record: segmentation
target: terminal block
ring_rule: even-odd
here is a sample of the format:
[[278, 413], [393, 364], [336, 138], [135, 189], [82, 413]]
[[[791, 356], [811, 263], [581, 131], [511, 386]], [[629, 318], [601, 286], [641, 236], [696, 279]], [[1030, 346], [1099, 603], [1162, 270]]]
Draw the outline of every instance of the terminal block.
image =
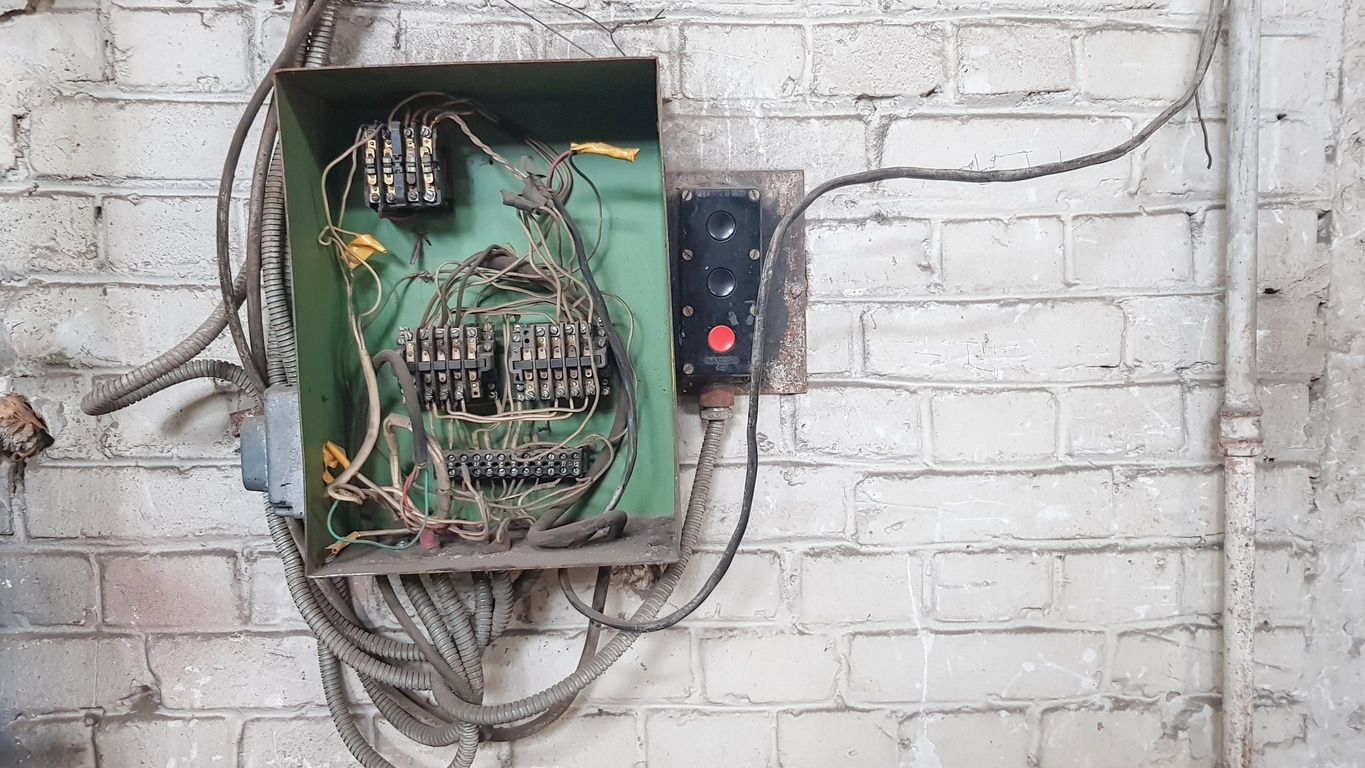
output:
[[585, 448], [573, 448], [548, 451], [520, 450], [516, 451], [466, 452], [446, 453], [446, 468], [452, 483], [463, 483], [466, 470], [471, 481], [510, 480], [550, 480], [579, 479], [583, 477], [588, 458]]
[[461, 402], [470, 403], [489, 400], [496, 395], [496, 372], [493, 365], [494, 351], [494, 334], [492, 325], [467, 324], [453, 327], [421, 327], [415, 331], [405, 328], [399, 329], [398, 342], [400, 351], [416, 381], [421, 406], [435, 405], [439, 408], [450, 408]]
[[514, 396], [518, 401], [563, 401], [578, 402], [609, 394], [607, 370], [607, 339], [602, 323], [558, 323], [514, 324], [507, 345], [509, 372], [512, 376]]
[[443, 189], [442, 166], [437, 150], [437, 134], [433, 127], [417, 122], [371, 123], [362, 128], [362, 153], [366, 201], [369, 206], [382, 214], [390, 213], [403, 215], [447, 208], [447, 199]]

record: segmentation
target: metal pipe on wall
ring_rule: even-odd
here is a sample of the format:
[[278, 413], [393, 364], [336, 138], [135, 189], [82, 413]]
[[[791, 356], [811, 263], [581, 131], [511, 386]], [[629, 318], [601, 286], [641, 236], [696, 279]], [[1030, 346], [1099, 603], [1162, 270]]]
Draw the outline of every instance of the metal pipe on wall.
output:
[[1224, 649], [1222, 719], [1224, 768], [1250, 768], [1252, 751], [1254, 600], [1257, 463], [1263, 447], [1258, 389], [1256, 338], [1259, 127], [1260, 0], [1231, 0], [1228, 5], [1229, 146], [1228, 150], [1225, 361], [1224, 399], [1219, 414], [1219, 448], [1224, 457], [1224, 548], [1223, 617]]

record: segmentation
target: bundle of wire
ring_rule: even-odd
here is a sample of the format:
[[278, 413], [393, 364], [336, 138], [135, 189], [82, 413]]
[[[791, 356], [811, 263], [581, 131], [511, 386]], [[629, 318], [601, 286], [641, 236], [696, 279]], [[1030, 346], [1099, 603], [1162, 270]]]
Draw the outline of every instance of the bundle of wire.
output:
[[[624, 343], [606, 306], [595, 298], [591, 272], [582, 273], [569, 244], [577, 223], [548, 203], [569, 198], [578, 168], [541, 141], [524, 139], [549, 171], [541, 175], [530, 158], [515, 168], [478, 135], [470, 123], [477, 116], [496, 126], [498, 118], [473, 101], [426, 91], [404, 99], [389, 114], [386, 122], [418, 123], [434, 132], [451, 122], [476, 148], [528, 188], [535, 200], [513, 196], [518, 207], [510, 208], [526, 241], [524, 255], [511, 245], [493, 245], [465, 259], [443, 261], [432, 271], [411, 272], [394, 282], [410, 286], [427, 280], [435, 286], [418, 323], [418, 330], [460, 329], [472, 322], [509, 340], [520, 323], [540, 322], [603, 330], [604, 341], [620, 352], [616, 358], [628, 394], [606, 435], [589, 429], [590, 420], [603, 404], [603, 387], [593, 386], [588, 396], [539, 403], [514, 396], [510, 376], [489, 401], [474, 407], [464, 398], [429, 403], [425, 413], [419, 406], [416, 383], [404, 360], [391, 350], [370, 356], [364, 331], [393, 298], [397, 286], [385, 291], [384, 281], [368, 259], [356, 257], [350, 244], [367, 236], [344, 226], [348, 200], [355, 183], [361, 148], [369, 139], [362, 127], [353, 143], [325, 166], [320, 183], [326, 224], [317, 241], [333, 251], [346, 285], [348, 324], [355, 345], [367, 400], [368, 424], [355, 456], [326, 489], [334, 502], [328, 516], [329, 531], [341, 546], [356, 543], [386, 548], [410, 548], [425, 532], [454, 535], [469, 541], [503, 543], [511, 527], [521, 523], [532, 546], [580, 546], [599, 533], [616, 534], [624, 528], [625, 514], [615, 508], [630, 477], [623, 473], [603, 513], [560, 525], [612, 467], [623, 441], [628, 453], [634, 452], [634, 374], [629, 352], [634, 323], [628, 305], [616, 301], [631, 323]], [[461, 474], [448, 472], [443, 452], [515, 449], [521, 459], [531, 461], [572, 448], [595, 448], [595, 458], [583, 476], [566, 485], [558, 478], [532, 480], [518, 477], [478, 485], [463, 466]], [[404, 527], [353, 531], [344, 537], [337, 534], [332, 520], [339, 504], [364, 505], [376, 503]], [[377, 370], [386, 363], [397, 379], [408, 414], [381, 416]], [[363, 470], [382, 434], [387, 450], [390, 485], [377, 484]], [[362, 313], [356, 307], [355, 274], [367, 279], [375, 298]], [[401, 471], [397, 431], [411, 434], [412, 470]], [[332, 172], [346, 166], [338, 205], [333, 206], [328, 190]], [[410, 500], [413, 478], [422, 474], [422, 512]], [[568, 433], [554, 441], [535, 438], [566, 422]], [[431, 510], [427, 475], [435, 477], [437, 506]], [[401, 544], [385, 544], [371, 538], [408, 535]], [[415, 256], [428, 256], [424, 248], [414, 247]], [[421, 244], [425, 235], [417, 230], [414, 243]], [[599, 242], [602, 204], [598, 195]]]
[[[678, 561], [669, 565], [628, 620], [603, 614], [610, 571], [600, 568], [591, 606], [574, 594], [564, 571], [559, 574], [565, 596], [590, 622], [578, 667], [558, 683], [538, 693], [506, 704], [483, 705], [482, 651], [508, 627], [515, 593], [510, 574], [473, 574], [466, 585], [443, 573], [378, 580], [379, 591], [408, 635], [407, 641], [381, 635], [366, 627], [352, 607], [349, 586], [344, 579], [310, 579], [305, 576], [298, 531], [294, 523], [267, 510], [271, 535], [284, 562], [287, 585], [302, 615], [319, 640], [319, 662], [329, 711], [345, 744], [366, 768], [387, 768], [392, 765], [373, 749], [354, 722], [342, 681], [342, 663], [353, 668], [379, 711], [403, 734], [423, 744], [455, 746], [451, 766], [470, 766], [480, 741], [516, 739], [543, 729], [566, 711], [577, 695], [625, 653], [640, 634], [671, 627], [700, 606], [722, 580], [744, 535], [752, 507], [758, 467], [757, 418], [761, 379], [755, 374], [748, 388], [746, 475], [739, 517], [721, 558], [699, 592], [670, 615], [658, 617], [692, 556], [708, 501], [715, 462], [729, 409], [702, 409], [706, 430], [685, 515]], [[298, 0], [284, 50], [250, 100], [230, 146], [220, 185], [217, 254], [223, 304], [189, 337], [159, 358], [98, 386], [81, 401], [87, 414], [109, 413], [178, 383], [206, 376], [229, 381], [258, 398], [268, 384], [296, 384], [294, 337], [289, 309], [288, 260], [283, 238], [283, 182], [273, 106], [266, 114], [253, 176], [246, 255], [242, 269], [234, 278], [228, 244], [231, 188], [247, 133], [267, 99], [274, 69], [295, 65], [320, 66], [326, 61], [334, 26], [334, 9], [327, 0]], [[1194, 99], [1215, 50], [1223, 16], [1223, 0], [1213, 0], [1187, 91], [1127, 141], [1110, 149], [1059, 162], [1013, 170], [981, 171], [905, 167], [883, 168], [837, 177], [818, 186], [779, 222], [763, 263], [754, 333], [752, 371], [763, 371], [766, 322], [774, 265], [791, 227], [816, 200], [837, 189], [904, 179], [974, 183], [1019, 182], [1109, 162], [1135, 150]], [[552, 199], [550, 209], [567, 232], [592, 311], [605, 314], [606, 300], [593, 279], [581, 232], [560, 203]], [[243, 365], [195, 358], [226, 329], [231, 333]], [[625, 442], [628, 449], [634, 422], [633, 381], [623, 381], [626, 425]], [[415, 430], [420, 419], [390, 422], [389, 430]], [[620, 631], [598, 648], [603, 625]], [[628, 359], [618, 334], [612, 352], [619, 359]], [[249, 320], [244, 328], [237, 311], [245, 300]], [[439, 444], [414, 438], [414, 448]], [[633, 450], [624, 451], [625, 461], [633, 461]]]

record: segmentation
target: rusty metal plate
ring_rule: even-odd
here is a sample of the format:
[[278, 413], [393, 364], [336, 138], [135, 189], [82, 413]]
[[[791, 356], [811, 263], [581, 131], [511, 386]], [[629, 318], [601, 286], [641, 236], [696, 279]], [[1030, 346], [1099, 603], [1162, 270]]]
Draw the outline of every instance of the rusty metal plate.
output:
[[[807, 391], [807, 357], [806, 336], [807, 278], [804, 221], [798, 221], [791, 229], [774, 269], [772, 296], [780, 300], [770, 303], [765, 344], [765, 365], [762, 387], [763, 394], [799, 394]], [[756, 188], [761, 190], [761, 226], [765, 251], [780, 217], [795, 207], [805, 193], [804, 171], [695, 171], [668, 174], [666, 178], [670, 221], [677, 221], [678, 191], [684, 188], [710, 188], [727, 187]], [[677, 253], [677, 242], [671, 242], [672, 253]]]

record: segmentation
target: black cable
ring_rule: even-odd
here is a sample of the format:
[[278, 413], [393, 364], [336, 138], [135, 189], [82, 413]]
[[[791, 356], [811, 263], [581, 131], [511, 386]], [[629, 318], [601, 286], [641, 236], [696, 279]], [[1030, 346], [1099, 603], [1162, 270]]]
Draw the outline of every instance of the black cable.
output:
[[316, 0], [299, 25], [288, 37], [282, 50], [252, 94], [233, 134], [225, 160], [217, 198], [216, 245], [220, 290], [224, 307], [228, 308], [227, 321], [243, 367], [257, 392], [265, 392], [264, 373], [258, 368], [239, 315], [233, 308], [237, 306], [234, 300], [232, 268], [230, 252], [230, 213], [233, 182], [247, 136], [257, 115], [273, 87], [273, 74], [288, 64], [307, 41], [309, 35], [331, 0]]
[[372, 359], [376, 372], [386, 364], [390, 367], [399, 384], [403, 400], [410, 419], [413, 438], [413, 453], [415, 466], [419, 469], [425, 466], [430, 458], [420, 401], [418, 397], [415, 380], [402, 357], [395, 350], [385, 349], [374, 355]]
[[757, 421], [764, 363], [765, 321], [775, 262], [792, 224], [817, 200], [834, 190], [892, 180], [920, 180], [977, 183], [1018, 182], [1072, 171], [1116, 160], [1145, 143], [1155, 132], [1191, 102], [1208, 70], [1222, 26], [1222, 10], [1211, 14], [1206, 24], [1192, 81], [1183, 94], [1127, 141], [1109, 149], [1067, 160], [1019, 169], [982, 171], [909, 167], [890, 167], [854, 173], [828, 180], [815, 188], [780, 220], [769, 243], [762, 267], [756, 307], [746, 423], [746, 473], [741, 508], [733, 531], [716, 566], [696, 595], [672, 614], [646, 622], [631, 622], [609, 617], [585, 604], [577, 595], [561, 571], [561, 589], [576, 610], [591, 620], [620, 631], [640, 633], [654, 632], [672, 627], [695, 611], [712, 594], [727, 572], [746, 533], [755, 494], [758, 465]]

